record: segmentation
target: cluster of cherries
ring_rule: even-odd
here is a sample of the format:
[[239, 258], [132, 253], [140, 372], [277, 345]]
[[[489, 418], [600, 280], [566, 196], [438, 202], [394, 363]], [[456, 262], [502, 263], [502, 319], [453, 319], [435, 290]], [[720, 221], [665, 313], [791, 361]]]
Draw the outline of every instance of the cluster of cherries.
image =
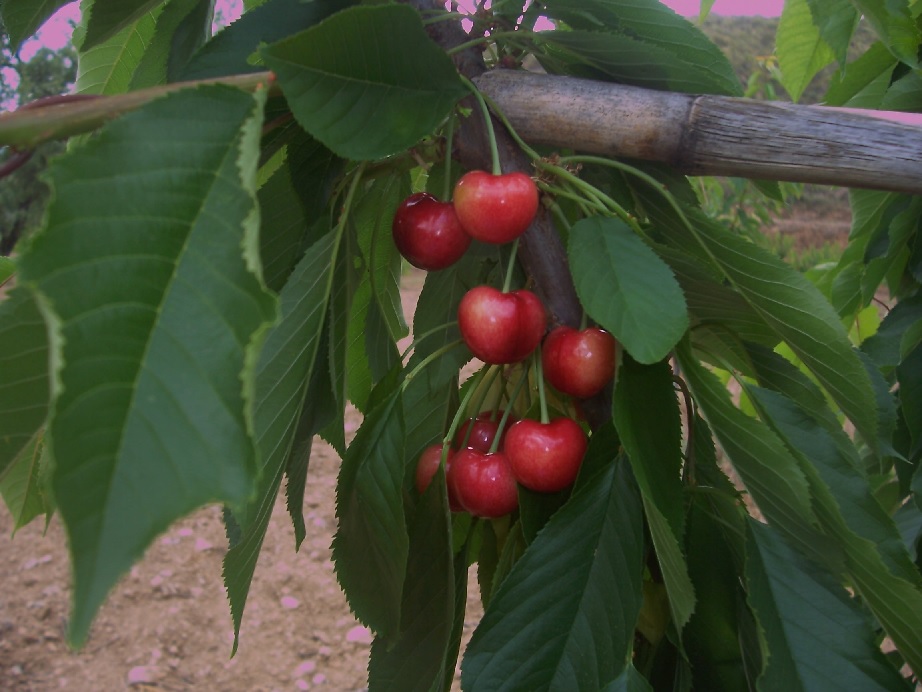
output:
[[[506, 427], [498, 411], [484, 411], [459, 427], [448, 450], [440, 442], [425, 449], [417, 463], [416, 488], [423, 493], [444, 459], [450, 509], [492, 519], [512, 512], [518, 507], [518, 484], [535, 492], [558, 492], [568, 487], [575, 479], [587, 447], [587, 436], [577, 421], [563, 416], [544, 422], [528, 419], [514, 420]], [[506, 292], [484, 285], [471, 288], [460, 301], [458, 316], [460, 334], [472, 353], [485, 363], [499, 365], [520, 363], [544, 341], [540, 356], [545, 380], [563, 394], [583, 399], [600, 392], [612, 378], [615, 370], [615, 339], [597, 326], [581, 330], [561, 325], [545, 336], [547, 321], [545, 308], [535, 293], [522, 289]], [[511, 242], [527, 229], [537, 212], [538, 194], [534, 181], [522, 172], [497, 175], [475, 170], [461, 177], [455, 187], [452, 202], [442, 202], [427, 193], [415, 193], [398, 207], [391, 230], [398, 250], [412, 265], [429, 271], [448, 267], [462, 256], [473, 239], [496, 244]]]

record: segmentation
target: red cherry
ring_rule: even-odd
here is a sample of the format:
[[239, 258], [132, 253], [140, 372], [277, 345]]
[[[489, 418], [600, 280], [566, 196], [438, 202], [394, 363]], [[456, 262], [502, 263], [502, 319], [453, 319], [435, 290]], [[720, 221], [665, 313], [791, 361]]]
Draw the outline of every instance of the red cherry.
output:
[[[440, 465], [443, 447], [442, 443], [437, 443], [429, 446], [423, 450], [417, 463], [415, 478], [415, 484], [420, 495], [428, 488]], [[454, 512], [463, 511], [449, 485], [448, 490], [449, 509]], [[454, 452], [449, 450], [446, 460], [446, 475], [450, 467]]]
[[572, 484], [576, 477], [588, 444], [583, 430], [574, 420], [567, 418], [557, 418], [545, 424], [535, 420], [523, 419], [511, 426], [506, 437], [504, 450], [516, 480], [527, 488], [539, 492], [557, 492]]
[[508, 461], [502, 452], [489, 453], [485, 454], [477, 450], [466, 448], [455, 453], [447, 478], [449, 490], [454, 492], [461, 506], [476, 517], [495, 518], [508, 514], [518, 507], [518, 492], [517, 485]]
[[460, 302], [458, 312], [459, 326], [462, 337], [475, 356], [486, 363], [495, 364], [505, 364], [519, 362], [529, 355], [539, 344], [546, 328], [546, 314], [543, 305], [534, 293], [526, 290], [520, 290], [504, 293], [490, 286], [478, 286], [468, 291]]
[[[454, 440], [455, 446], [461, 449], [462, 445], [470, 448], [476, 449], [485, 453], [489, 451], [496, 436], [502, 416], [501, 412], [495, 413], [491, 411], [485, 411], [478, 414], [476, 418], [469, 419], [462, 424], [457, 431]], [[510, 425], [514, 422], [514, 418], [510, 417], [500, 439], [498, 448], [502, 449], [503, 441]], [[464, 440], [467, 435], [467, 444], [464, 445]]]
[[392, 232], [395, 244], [399, 252], [413, 265], [424, 270], [438, 270], [449, 266], [455, 262], [465, 253], [471, 242], [471, 238], [462, 228], [452, 203], [439, 201], [429, 193], [421, 192], [407, 197], [398, 207], [392, 223]]
[[484, 242], [500, 244], [512, 241], [526, 230], [536, 215], [539, 200], [537, 187], [532, 179], [524, 173], [518, 172], [496, 175], [480, 170], [466, 173], [456, 183], [453, 194], [453, 203], [462, 226], [469, 235]]
[[615, 372], [615, 339], [611, 334], [597, 327], [590, 327], [581, 331], [565, 326], [560, 326], [551, 331], [545, 340], [542, 350], [542, 364], [546, 380], [560, 392], [579, 398], [589, 397], [600, 392], [613, 377]]

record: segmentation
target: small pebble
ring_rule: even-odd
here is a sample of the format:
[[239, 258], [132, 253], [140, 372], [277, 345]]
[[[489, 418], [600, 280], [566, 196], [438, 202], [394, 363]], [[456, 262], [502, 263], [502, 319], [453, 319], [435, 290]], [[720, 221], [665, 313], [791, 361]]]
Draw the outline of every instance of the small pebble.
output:
[[346, 635], [346, 641], [363, 644], [371, 644], [373, 640], [373, 637], [370, 631], [365, 627], [360, 625], [350, 629]]
[[317, 667], [314, 661], [309, 660], [303, 662], [299, 664], [295, 671], [295, 677], [299, 677], [315, 672]]
[[147, 666], [136, 666], [129, 671], [128, 676], [128, 684], [149, 683], [147, 684], [154, 682], [155, 677], [153, 668]]

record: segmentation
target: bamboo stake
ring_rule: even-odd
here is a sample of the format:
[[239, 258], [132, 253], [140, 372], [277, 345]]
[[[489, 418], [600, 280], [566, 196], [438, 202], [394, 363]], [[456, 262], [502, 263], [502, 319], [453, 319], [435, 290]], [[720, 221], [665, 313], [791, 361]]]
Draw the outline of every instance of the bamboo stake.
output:
[[517, 71], [496, 70], [479, 76], [474, 83], [497, 103], [521, 137], [530, 143], [573, 149], [596, 154], [669, 163], [683, 173], [693, 175], [720, 175], [814, 183], [922, 194], [922, 115], [802, 105], [736, 98], [655, 91], [624, 85]]

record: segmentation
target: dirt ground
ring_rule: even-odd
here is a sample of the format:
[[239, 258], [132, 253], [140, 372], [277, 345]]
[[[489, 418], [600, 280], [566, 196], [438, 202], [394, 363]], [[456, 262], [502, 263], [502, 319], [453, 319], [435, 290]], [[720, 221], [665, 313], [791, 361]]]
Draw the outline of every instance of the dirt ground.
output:
[[[355, 621], [334, 577], [329, 548], [334, 530], [334, 489], [340, 461], [330, 447], [318, 441], [311, 459], [304, 508], [308, 535], [299, 552], [295, 554], [293, 532], [282, 502], [277, 505], [261, 553], [242, 624], [238, 654], [230, 658], [233, 629], [221, 577], [222, 558], [227, 545], [218, 507], [206, 507], [174, 525], [118, 585], [100, 612], [84, 650], [71, 652], [64, 641], [70, 575], [64, 533], [56, 519], [44, 534], [40, 521], [26, 527], [11, 538], [11, 517], [0, 508], [0, 686], [0, 690], [99, 692], [113, 690], [269, 691], [323, 689], [342, 691], [365, 689], [370, 633]], [[811, 219], [781, 219], [776, 230], [803, 238], [815, 234], [815, 244], [848, 233], [847, 212], [838, 207]], [[407, 276], [403, 293], [405, 311], [410, 315], [422, 284], [422, 274]], [[480, 611], [477, 595], [470, 593], [465, 640], [476, 625]], [[347, 430], [353, 433], [360, 423], [358, 413], [347, 418]]]

